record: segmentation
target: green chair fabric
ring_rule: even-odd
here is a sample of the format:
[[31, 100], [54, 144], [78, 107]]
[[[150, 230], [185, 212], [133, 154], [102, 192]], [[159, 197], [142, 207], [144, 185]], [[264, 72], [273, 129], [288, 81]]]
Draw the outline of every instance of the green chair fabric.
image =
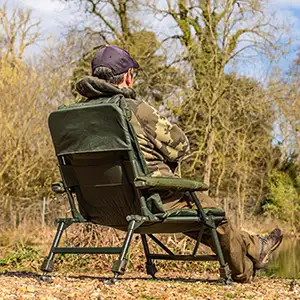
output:
[[135, 186], [141, 189], [159, 190], [163, 190], [186, 191], [203, 191], [208, 190], [208, 186], [203, 183], [198, 181], [181, 178], [174, 178], [158, 177], [154, 177], [146, 176], [144, 177], [139, 177], [135, 179]]
[[115, 150], [124, 151], [129, 151], [131, 148], [129, 133], [127, 129], [126, 121], [122, 115], [121, 109], [115, 105], [104, 105], [104, 107], [97, 105], [91, 105], [84, 107], [80, 106], [67, 109], [60, 110], [50, 114], [49, 119], [49, 125], [56, 153], [56, 155], [61, 155], [85, 153], [92, 153]]
[[130, 163], [137, 163], [129, 158], [129, 152], [132, 152], [131, 140], [126, 121], [120, 108], [113, 104], [98, 104], [85, 106], [74, 106], [69, 109], [59, 110], [50, 114], [49, 121], [49, 126], [57, 156], [63, 157], [63, 162], [60, 166], [66, 186], [74, 190], [77, 198], [80, 212], [85, 219], [106, 226], [123, 226], [127, 228], [128, 223], [125, 218], [129, 215], [141, 213], [140, 206], [133, 185], [134, 176]]

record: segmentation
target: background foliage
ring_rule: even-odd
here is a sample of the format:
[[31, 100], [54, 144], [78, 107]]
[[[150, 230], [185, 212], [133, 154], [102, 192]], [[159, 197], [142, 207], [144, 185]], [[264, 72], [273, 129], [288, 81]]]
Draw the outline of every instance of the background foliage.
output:
[[[47, 126], [47, 115], [60, 104], [78, 101], [79, 97], [74, 90], [75, 82], [84, 75], [90, 74], [90, 59], [103, 44], [116, 44], [128, 49], [141, 65], [136, 81], [136, 89], [139, 97], [157, 107], [160, 112], [179, 124], [190, 138], [191, 151], [180, 165], [181, 175], [202, 180], [211, 186], [210, 192], [235, 220], [238, 226], [242, 226], [247, 219], [261, 216], [282, 220], [294, 229], [300, 227], [299, 136], [300, 105], [299, 94], [299, 58], [294, 61], [288, 73], [283, 74], [277, 69], [274, 57], [284, 54], [291, 41], [278, 38], [285, 30], [266, 13], [265, 1], [238, 1], [232, 0], [212, 1], [204, 0], [190, 5], [190, 1], [168, 1], [163, 5], [156, 1], [114, 0], [77, 0], [76, 5], [80, 9], [83, 20], [78, 28], [73, 26], [62, 41], [49, 43], [31, 62], [24, 53], [33, 45], [37, 45], [41, 35], [38, 22], [32, 21], [31, 12], [17, 8], [9, 15], [5, 5], [0, 6], [0, 40], [1, 44], [0, 63], [0, 135], [1, 139], [0, 158], [0, 224], [16, 226], [25, 220], [41, 220], [42, 198], [47, 198], [47, 221], [50, 225], [54, 217], [68, 212], [63, 202], [55, 202], [49, 188], [51, 183], [59, 178], [53, 149]], [[262, 82], [241, 75], [231, 67], [242, 59], [251, 64], [259, 55], [274, 63], [266, 81]], [[161, 17], [161, 26], [170, 27], [163, 38], [160, 33], [147, 25], [146, 19]]]

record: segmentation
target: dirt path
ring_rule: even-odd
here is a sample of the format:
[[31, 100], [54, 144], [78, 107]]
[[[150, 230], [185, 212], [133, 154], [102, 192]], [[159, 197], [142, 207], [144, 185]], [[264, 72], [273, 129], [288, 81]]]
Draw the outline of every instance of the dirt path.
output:
[[133, 273], [124, 275], [120, 281], [114, 285], [107, 285], [106, 280], [111, 274], [105, 274], [102, 278], [95, 275], [81, 274], [55, 275], [52, 277], [53, 283], [48, 283], [38, 280], [38, 274], [32, 273], [24, 273], [9, 272], [5, 273], [0, 273], [0, 299], [123, 299], [229, 299], [300, 299], [300, 280], [291, 285], [292, 280], [274, 279], [260, 277], [256, 278], [251, 284], [238, 284], [234, 283], [230, 286], [219, 285], [216, 279], [204, 274], [198, 275], [171, 273], [159, 274], [160, 280], [153, 280], [143, 273]]

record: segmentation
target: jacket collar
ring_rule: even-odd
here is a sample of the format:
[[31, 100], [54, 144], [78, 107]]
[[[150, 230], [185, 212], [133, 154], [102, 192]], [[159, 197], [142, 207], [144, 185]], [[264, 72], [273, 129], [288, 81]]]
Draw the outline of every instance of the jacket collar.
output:
[[122, 94], [126, 98], [136, 99], [136, 94], [134, 90], [131, 88], [120, 88], [109, 83], [103, 80], [96, 77], [88, 76], [81, 79], [78, 83], [77, 81], [76, 87], [77, 91], [83, 96], [89, 99], [105, 97], [109, 97], [118, 94]]

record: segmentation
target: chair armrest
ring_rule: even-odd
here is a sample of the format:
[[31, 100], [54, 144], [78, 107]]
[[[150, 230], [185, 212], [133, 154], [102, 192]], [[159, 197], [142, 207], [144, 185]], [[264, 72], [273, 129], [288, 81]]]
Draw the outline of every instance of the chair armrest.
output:
[[[198, 211], [195, 209], [180, 209], [176, 210], [170, 210], [163, 213], [159, 213], [155, 214], [155, 216], [161, 219], [164, 219], [170, 217], [195, 217], [199, 216], [199, 211]], [[225, 212], [223, 209], [219, 208], [204, 208], [203, 210], [206, 215], [206, 216], [219, 217], [225, 217]]]
[[143, 177], [139, 177], [135, 179], [135, 187], [142, 189], [161, 190], [187, 191], [203, 191], [208, 190], [208, 186], [202, 182], [182, 178], [170, 177], [154, 177], [147, 176]]
[[62, 181], [58, 181], [60, 182], [56, 182], [52, 184], [52, 191], [56, 193], [64, 193], [65, 191], [64, 185]]

